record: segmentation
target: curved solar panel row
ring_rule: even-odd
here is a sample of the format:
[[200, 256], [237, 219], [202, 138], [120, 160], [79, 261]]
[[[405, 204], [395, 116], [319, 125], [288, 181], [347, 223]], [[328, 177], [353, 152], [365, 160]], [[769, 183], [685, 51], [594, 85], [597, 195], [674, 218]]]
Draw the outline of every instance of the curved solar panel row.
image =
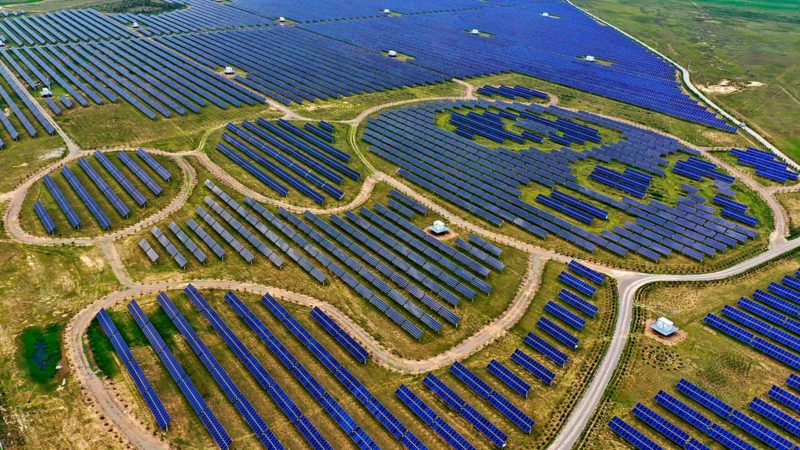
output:
[[263, 365], [249, 350], [197, 290], [193, 285], [190, 284], [183, 290], [195, 306], [211, 324], [215, 330], [222, 338], [264, 390], [280, 408], [284, 415], [300, 433], [309, 445], [316, 449], [329, 449], [333, 448], [270, 374]]
[[106, 335], [109, 339], [115, 351], [123, 363], [142, 397], [154, 416], [159, 427], [163, 430], [167, 428], [171, 420], [170, 416], [166, 410], [161, 400], [130, 350], [127, 344], [109, 315], [105, 309], [101, 308], [96, 317]]
[[[254, 90], [285, 104], [326, 99], [376, 91], [445, 81], [449, 77], [431, 70], [403, 62], [295, 27], [278, 27], [267, 29], [240, 30], [203, 34], [164, 36], [157, 39], [174, 50], [187, 55], [209, 67], [234, 66], [246, 72], [245, 76], [237, 75], [236, 79]], [[283, 70], [277, 72], [264, 69], [273, 64], [280, 64]], [[348, 61], [348, 71], [344, 74], [340, 69], [341, 61]]]
[[209, 433], [221, 449], [226, 449], [232, 444], [232, 439], [186, 373], [155, 328], [141, 309], [135, 300], [128, 304], [128, 310], [173, 379]]
[[56, 231], [56, 226], [52, 218], [49, 213], [41, 202], [37, 201], [34, 205], [34, 210], [41, 223], [45, 230], [48, 234], [52, 234]]
[[269, 294], [265, 294], [261, 301], [267, 308], [333, 376], [343, 384], [347, 389], [392, 435], [398, 441], [408, 449], [422, 449], [426, 448], [412, 432], [398, 419], [344, 366], [302, 325], [281, 305], [273, 298]]
[[284, 262], [282, 258], [264, 244], [256, 235], [252, 233], [246, 228], [223, 207], [217, 203], [210, 197], [207, 196], [204, 199], [205, 204], [211, 208], [216, 213], [232, 228], [244, 239], [252, 245], [256, 250], [267, 258], [272, 264], [278, 268], [282, 267]]
[[373, 267], [380, 273], [387, 277], [400, 286], [407, 292], [435, 311], [441, 317], [455, 326], [460, 322], [460, 318], [445, 308], [408, 280], [404, 278], [388, 266], [378, 260], [363, 248], [334, 228], [311, 213], [307, 211], [303, 215], [329, 236], [354, 253], [359, 260], [366, 263], [366, 265], [348, 263], [350, 267], [364, 277], [375, 287], [399, 303], [408, 311], [438, 333], [441, 329], [441, 323], [404, 298], [400, 292], [394, 289], [373, 274], [371, 278], [368, 267]]
[[457, 450], [472, 450], [476, 448], [441, 417], [409, 388], [406, 385], [402, 385], [395, 391], [395, 395], [419, 418], [427, 425], [431, 427], [448, 445]]
[[233, 292], [228, 292], [224, 298], [229, 305], [244, 322], [251, 328], [272, 354], [280, 360], [283, 365], [307, 391], [330, 417], [361, 449], [370, 450], [378, 448], [374, 441], [358, 423], [322, 385], [317, 380], [283, 343], [270, 330]]
[[480, 413], [470, 404], [464, 400], [448, 386], [433, 374], [429, 372], [423, 380], [424, 385], [427, 387], [438, 397], [453, 410], [458, 413], [490, 441], [496, 448], [504, 448], [507, 442], [508, 436], [488, 419]]
[[310, 262], [307, 258], [294, 249], [264, 224], [254, 215], [247, 210], [226, 193], [209, 180], [206, 179], [205, 186], [212, 190], [212, 192], [251, 225], [260, 233], [288, 256], [313, 277], [317, 281], [324, 284], [327, 280], [327, 276]]
[[278, 439], [266, 424], [263, 419], [226, 371], [220, 364], [166, 293], [162, 292], [157, 295], [157, 301], [174, 325], [214, 379], [223, 392], [255, 434], [265, 448], [278, 450], [284, 448]]
[[252, 264], [255, 258], [255, 256], [245, 247], [226, 229], [212, 216], [204, 209], [198, 206], [195, 211], [205, 223], [209, 226], [233, 248], [248, 264]]
[[368, 352], [348, 333], [344, 330], [332, 319], [323, 311], [315, 306], [310, 313], [311, 317], [330, 335], [356, 359], [360, 364], [365, 364], [368, 357]]
[[[400, 326], [406, 332], [417, 340], [421, 339], [423, 331], [412, 322], [408, 320], [397, 311], [389, 306], [351, 275], [340, 268], [337, 269], [342, 272], [337, 274], [346, 284], [379, 309], [391, 320]], [[349, 263], [348, 267], [357, 266], [361, 271], [360, 275], [366, 279], [367, 275], [372, 273], [363, 268], [360, 263], [349, 257], [337, 247], [291, 213], [281, 208], [277, 211], [283, 217], [309, 237], [327, 250], [343, 263]], [[402, 306], [408, 305], [408, 301], [404, 297], [396, 295], [392, 300]], [[372, 284], [376, 282], [377, 278], [373, 278]], [[401, 303], [401, 298], [407, 301]]]

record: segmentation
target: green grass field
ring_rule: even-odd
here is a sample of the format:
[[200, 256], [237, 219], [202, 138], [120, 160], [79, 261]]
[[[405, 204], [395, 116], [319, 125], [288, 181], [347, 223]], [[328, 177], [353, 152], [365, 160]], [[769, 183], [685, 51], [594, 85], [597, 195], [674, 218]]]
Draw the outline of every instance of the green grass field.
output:
[[[554, 280], [564, 264], [547, 263], [542, 286], [520, 323], [492, 344], [462, 362], [537, 420], [531, 436], [524, 435], [444, 369], [434, 371], [438, 376], [509, 434], [509, 448], [544, 448], [565, 417], [570, 405], [586, 385], [592, 366], [598, 363], [607, 344], [606, 335], [613, 321], [614, 311], [614, 289], [610, 284], [599, 290], [595, 301], [602, 313], [580, 333], [581, 345], [577, 351], [569, 351], [571, 361], [561, 370], [538, 356], [534, 356], [557, 373], [556, 381], [549, 388], [522, 372], [509, 358], [514, 349], [524, 347], [522, 340], [542, 314], [543, 305], [562, 287]], [[401, 375], [377, 366], [372, 360], [363, 366], [356, 363], [308, 316], [308, 309], [283, 302], [284, 306], [351, 371], [407, 426], [430, 448], [439, 448], [442, 442], [393, 395], [399, 384], [406, 384], [480, 449], [490, 449], [490, 444], [463, 420], [445, 407], [422, 383], [422, 376]], [[171, 444], [185, 448], [202, 448], [212, 444], [177, 388], [124, 309], [123, 304], [112, 311], [112, 316], [128, 342], [169, 410], [185, 412], [173, 415], [173, 422], [166, 436]], [[210, 326], [181, 292], [169, 292], [170, 296], [193, 327], [288, 448], [296, 448], [302, 445], [299, 436]], [[204, 296], [236, 334], [261, 361], [336, 449], [355, 447], [222, 299], [223, 291], [202, 291]], [[151, 297], [137, 300], [148, 315], [156, 319], [156, 326], [231, 435], [238, 436], [237, 444], [247, 447], [255, 444], [254, 437], [183, 340]], [[300, 344], [259, 302], [260, 294], [244, 293], [238, 295], [281, 341], [342, 404], [383, 448], [399, 448], [389, 435], [367, 412]], [[528, 399], [522, 399], [500, 383], [484, 368], [491, 359], [496, 359], [521, 374], [533, 387]], [[145, 423], [153, 423], [151, 419], [123, 372], [113, 378], [124, 400]]]
[[200, 114], [188, 113], [184, 116], [175, 116], [168, 119], [161, 117], [152, 121], [126, 102], [122, 101], [118, 103], [110, 103], [82, 108], [78, 107], [66, 111], [57, 120], [67, 134], [71, 136], [80, 147], [88, 149], [121, 146], [132, 146], [155, 147], [162, 150], [173, 151], [193, 151], [200, 143], [204, 135], [211, 129], [222, 126], [231, 121], [236, 122], [245, 119], [280, 117], [281, 113], [264, 104], [257, 104], [253, 106], [231, 107], [224, 110], [210, 104], [202, 109]]
[[[608, 429], [607, 423], [613, 415], [617, 415], [640, 428], [662, 445], [670, 446], [629, 413], [638, 401], [666, 416], [672, 416], [652, 400], [660, 388], [685, 400], [689, 400], [673, 388], [682, 377], [692, 381], [741, 411], [747, 411], [749, 402], [756, 396], [767, 399], [766, 393], [773, 384], [785, 387], [785, 380], [793, 371], [788, 367], [731, 338], [703, 324], [703, 318], [709, 313], [718, 313], [724, 305], [734, 305], [741, 296], [749, 296], [756, 288], [764, 289], [771, 281], [780, 281], [783, 275], [793, 273], [800, 266], [796, 252], [745, 274], [722, 281], [705, 283], [663, 283], [646, 286], [636, 299], [632, 334], [612, 383], [607, 389], [605, 398], [579, 448], [588, 449], [626, 448]], [[687, 334], [684, 339], [672, 345], [666, 345], [644, 334], [646, 322], [665, 315]], [[710, 439], [697, 433], [692, 434], [706, 444], [710, 444]], [[748, 414], [766, 425], [771, 423], [754, 413]], [[764, 445], [750, 438], [748, 442], [760, 449]], [[786, 433], [772, 425], [780, 435]], [[746, 433], [737, 432], [743, 438]]]
[[[87, 158], [90, 164], [108, 183], [130, 210], [130, 215], [126, 218], [121, 218], [111, 204], [76, 162], [69, 164], [69, 168], [104, 211], [113, 225], [110, 231], [119, 230], [134, 224], [164, 208], [180, 192], [183, 179], [182, 171], [172, 159], [157, 155], [152, 156], [173, 175], [169, 183], [163, 180], [133, 152], [128, 152], [132, 158], [165, 191], [158, 198], [118, 159], [115, 153], [105, 155], [116, 165], [147, 199], [147, 204], [143, 207], [138, 206], [107, 172], [103, 166], [92, 157]], [[56, 224], [56, 237], [92, 236], [104, 233], [98, 223], [61, 173], [58, 171], [50, 174], [72, 206], [81, 220], [81, 228], [77, 230], [73, 229], [42, 181], [36, 182], [29, 191], [20, 214], [20, 222], [23, 228], [32, 234], [45, 235], [45, 230], [32, 208], [36, 201], [41, 201], [48, 211]]]
[[796, 70], [796, 61], [800, 53], [800, 7], [797, 2], [776, 0], [760, 1], [706, 0], [694, 2], [685, 0], [578, 0], [576, 4], [643, 40], [690, 70], [694, 82], [706, 86], [716, 85], [726, 79], [736, 83], [759, 82], [764, 86], [749, 87], [734, 93], [709, 93], [710, 98], [743, 119], [774, 142], [781, 149], [796, 160], [800, 157], [800, 125], [796, 119], [800, 113], [800, 71]]

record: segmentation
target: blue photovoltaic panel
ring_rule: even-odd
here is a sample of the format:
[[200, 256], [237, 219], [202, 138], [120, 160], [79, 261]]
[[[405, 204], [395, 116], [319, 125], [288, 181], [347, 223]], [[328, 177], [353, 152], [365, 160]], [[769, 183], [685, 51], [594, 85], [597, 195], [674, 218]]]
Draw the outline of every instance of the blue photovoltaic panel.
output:
[[755, 336], [751, 333], [746, 331], [741, 328], [726, 321], [713, 314], [709, 313], [704, 319], [705, 323], [745, 343], [750, 344], [753, 340]]
[[655, 397], [655, 401], [662, 406], [688, 423], [704, 433], [708, 431], [712, 424], [712, 421], [700, 413], [674, 397], [663, 390], [658, 392]]
[[595, 295], [596, 288], [581, 280], [569, 273], [565, 272], [561, 272], [558, 277], [558, 280], [577, 290], [581, 293], [586, 295], [591, 298]]
[[746, 450], [755, 450], [755, 447], [749, 444], [739, 437], [715, 423], [708, 431], [707, 435], [729, 449]]
[[302, 412], [260, 362], [241, 341], [218, 314], [214, 308], [210, 306], [203, 296], [193, 285], [189, 284], [184, 291], [194, 305], [211, 324], [216, 331], [252, 375], [280, 408], [284, 414], [293, 424], [310, 445], [316, 449], [325, 450], [332, 450], [330, 444], [324, 439], [319, 431], [305, 417]]
[[332, 319], [319, 308], [315, 306], [310, 314], [318, 323], [358, 361], [364, 365], [368, 357], [368, 352]]
[[553, 362], [562, 367], [566, 364], [569, 357], [551, 344], [540, 337], [533, 333], [529, 333], [523, 341], [528, 345], [553, 361]]
[[663, 449], [649, 438], [627, 423], [615, 415], [609, 423], [611, 430], [639, 450], [659, 450]]
[[800, 397], [780, 387], [773, 385], [769, 392], [769, 396], [775, 400], [788, 407], [796, 412], [800, 413]]
[[606, 277], [605, 275], [587, 267], [577, 261], [573, 260], [568, 265], [568, 269], [579, 275], [584, 277], [588, 279], [596, 284], [601, 285], [604, 281]]
[[278, 450], [284, 448], [278, 439], [269, 428], [263, 418], [255, 409], [250, 401], [241, 391], [234, 381], [209, 350], [206, 345], [165, 292], [161, 292], [157, 297], [157, 301], [162, 308], [206, 369], [248, 425], [265, 448]]
[[48, 190], [54, 198], [70, 224], [74, 229], [78, 229], [80, 227], [81, 221], [72, 206], [54, 181], [49, 175], [44, 175], [43, 182]]
[[579, 310], [593, 319], [595, 317], [599, 309], [597, 306], [585, 300], [569, 290], [561, 289], [558, 294], [559, 299], [560, 299]]
[[165, 168], [151, 155], [142, 149], [140, 147], [136, 152], [136, 153], [157, 175], [165, 181], [170, 181], [172, 177], [171, 173]]
[[220, 448], [227, 449], [233, 441], [199, 392], [180, 364], [135, 300], [128, 304], [128, 310], [162, 362], [205, 427]]
[[728, 418], [733, 411], [733, 408], [711, 394], [685, 379], [681, 379], [676, 385], [676, 389], [698, 402], [716, 414], [723, 418]]
[[526, 399], [530, 390], [530, 385], [503, 364], [493, 359], [487, 367], [487, 370], [494, 375], [515, 392]]
[[107, 157], [104, 153], [98, 151], [94, 153], [95, 159], [101, 163], [108, 173], [109, 173], [134, 201], [140, 208], [146, 205], [147, 200], [141, 192], [135, 186]]
[[759, 398], [754, 398], [749, 405], [749, 408], [753, 411], [763, 416], [780, 427], [796, 436], [800, 436], [800, 420], [772, 405]]
[[555, 378], [555, 374], [545, 366], [530, 356], [518, 349], [516, 349], [510, 358], [521, 367], [548, 385], [552, 384], [552, 383]]
[[163, 193], [163, 189], [126, 153], [120, 151], [117, 155], [120, 160], [136, 176], [154, 195], [159, 196]]
[[294, 356], [259, 318], [232, 292], [228, 292], [224, 298], [234, 311], [255, 333], [271, 352], [306, 390], [325, 411], [352, 440], [364, 448], [374, 448], [377, 446], [372, 439], [329, 392], [324, 388], [304, 365]]
[[334, 377], [338, 379], [350, 392], [381, 424], [389, 432], [406, 447], [410, 449], [419, 448], [425, 448], [415, 435], [392, 413], [348, 370], [301, 324], [283, 306], [267, 293], [262, 298], [262, 303]]
[[448, 386], [431, 373], [424, 378], [423, 382], [431, 391], [451, 408], [457, 412], [498, 448], [505, 448], [508, 436], [476, 410], [456, 393]]
[[75, 192], [98, 222], [99, 226], [104, 230], [108, 230], [112, 224], [105, 213], [86, 189], [80, 181], [68, 167], [64, 166], [61, 170], [61, 172]]
[[544, 310], [551, 314], [570, 326], [578, 330], [582, 330], [585, 325], [585, 320], [555, 302], [550, 301], [545, 305]]
[[690, 436], [687, 432], [667, 420], [663, 417], [641, 403], [637, 403], [632, 412], [635, 416], [657, 431], [672, 442], [682, 446], [689, 440]]
[[114, 347], [115, 351], [122, 361], [142, 397], [154, 416], [159, 427], [163, 430], [167, 428], [171, 420], [170, 416], [166, 410], [161, 400], [130, 350], [127, 344], [109, 315], [103, 307], [96, 316], [102, 328]]
[[48, 234], [53, 234], [56, 229], [56, 226], [52, 218], [49, 213], [41, 202], [37, 201], [34, 206], [34, 210], [36, 214], [43, 226], [45, 230]]
[[525, 433], [530, 433], [534, 425], [534, 421], [526, 414], [502, 395], [496, 391], [487, 383], [464, 366], [459, 362], [455, 362], [450, 368], [450, 372], [490, 404]]
[[787, 385], [791, 387], [796, 390], [800, 391], [800, 376], [799, 376], [795, 374], [791, 374], [787, 379]]
[[474, 450], [474, 446], [441, 417], [409, 388], [405, 385], [401, 385], [395, 392], [396, 396], [419, 418], [429, 426], [449, 445], [454, 449], [459, 450]]
[[568, 332], [551, 321], [542, 316], [535, 325], [563, 344], [573, 349], [577, 349], [579, 342], [578, 338]]
[[792, 450], [795, 446], [793, 443], [770, 429], [764, 425], [739, 411], [734, 411], [728, 420], [733, 424], [750, 434], [770, 447], [777, 450]]

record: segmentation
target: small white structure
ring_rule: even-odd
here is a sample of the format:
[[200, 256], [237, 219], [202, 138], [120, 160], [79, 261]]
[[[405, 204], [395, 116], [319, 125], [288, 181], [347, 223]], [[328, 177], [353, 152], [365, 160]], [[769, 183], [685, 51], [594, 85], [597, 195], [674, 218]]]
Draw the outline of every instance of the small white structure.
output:
[[473, 28], [470, 32], [470, 34], [477, 35], [481, 34], [480, 33], [480, 32], [477, 28]]
[[134, 21], [131, 26], [132, 26], [132, 28], [136, 29], [140, 28], [140, 24], [139, 26], [138, 22]]
[[280, 16], [278, 20], [280, 23], [284, 23], [288, 20], [284, 17], [282, 16], [281, 17]]
[[391, 57], [397, 57], [398, 54], [397, 51], [393, 50], [389, 50], [388, 52], [388, 56]]
[[597, 60], [596, 59], [593, 55], [587, 55], [585, 58], [586, 62], [587, 61], [593, 62]]
[[664, 336], [669, 336], [677, 332], [679, 328], [675, 326], [672, 321], [664, 317], [660, 317], [657, 321], [652, 324], [651, 328], [658, 333]]
[[543, 12], [541, 15], [545, 17], [549, 17], [551, 15], [547, 12]]
[[384, 10], [383, 8], [383, 13], [386, 14], [391, 14], [391, 10], [387, 8], [385, 8]]
[[45, 87], [43, 87], [41, 91], [41, 96], [44, 97], [52, 97], [52, 92], [49, 88]]
[[235, 75], [235, 72], [232, 66], [226, 66], [224, 70], [224, 74], [227, 75]]
[[0, 41], [0, 47], [4, 47], [5, 45], [5, 41], [1, 40]]
[[444, 224], [444, 222], [438, 220], [433, 222], [433, 224], [430, 228], [431, 232], [436, 235], [441, 235], [446, 233], [449, 232], [449, 228]]

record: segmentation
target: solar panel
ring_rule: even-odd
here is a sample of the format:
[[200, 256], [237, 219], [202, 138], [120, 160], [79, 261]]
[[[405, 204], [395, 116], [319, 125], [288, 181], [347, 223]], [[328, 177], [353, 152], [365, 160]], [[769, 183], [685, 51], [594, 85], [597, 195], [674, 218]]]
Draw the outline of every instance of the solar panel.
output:
[[723, 418], [728, 418], [733, 411], [733, 408], [711, 394], [694, 384], [685, 379], [681, 379], [676, 385], [676, 389], [693, 399], [713, 412]]
[[37, 201], [34, 205], [34, 210], [36, 214], [43, 226], [45, 230], [48, 234], [52, 234], [56, 231], [56, 226], [52, 218], [47, 210], [41, 202]]
[[649, 438], [627, 423], [615, 415], [609, 423], [611, 430], [639, 450], [659, 450], [663, 449]]
[[545, 305], [544, 310], [556, 317], [568, 325], [578, 330], [582, 330], [585, 325], [585, 320], [555, 302], [550, 301]]
[[536, 326], [563, 344], [575, 350], [578, 346], [579, 342], [578, 338], [572, 335], [565, 330], [546, 318], [542, 316], [537, 322]]
[[567, 355], [556, 348], [551, 344], [540, 337], [532, 333], [529, 333], [524, 340], [525, 343], [545, 356], [561, 367], [565, 365], [568, 359]]
[[310, 315], [341, 345], [360, 363], [365, 364], [368, 357], [368, 352], [351, 336], [323, 311], [317, 307], [311, 310]]
[[474, 446], [451, 426], [409, 388], [405, 385], [401, 385], [394, 393], [413, 413], [430, 427], [449, 445], [454, 449], [463, 450], [469, 450], [474, 449]]
[[551, 385], [555, 378], [555, 374], [545, 366], [519, 349], [516, 349], [510, 358], [524, 369], [548, 385]]
[[768, 394], [773, 399], [790, 408], [796, 412], [800, 412], [800, 397], [780, 387], [773, 385]]
[[749, 405], [749, 408], [753, 411], [761, 415], [780, 427], [796, 436], [800, 436], [800, 420], [759, 398], [754, 398]]
[[694, 427], [703, 432], [707, 432], [712, 425], [712, 421], [700, 413], [663, 390], [658, 392], [655, 398], [656, 402]]

